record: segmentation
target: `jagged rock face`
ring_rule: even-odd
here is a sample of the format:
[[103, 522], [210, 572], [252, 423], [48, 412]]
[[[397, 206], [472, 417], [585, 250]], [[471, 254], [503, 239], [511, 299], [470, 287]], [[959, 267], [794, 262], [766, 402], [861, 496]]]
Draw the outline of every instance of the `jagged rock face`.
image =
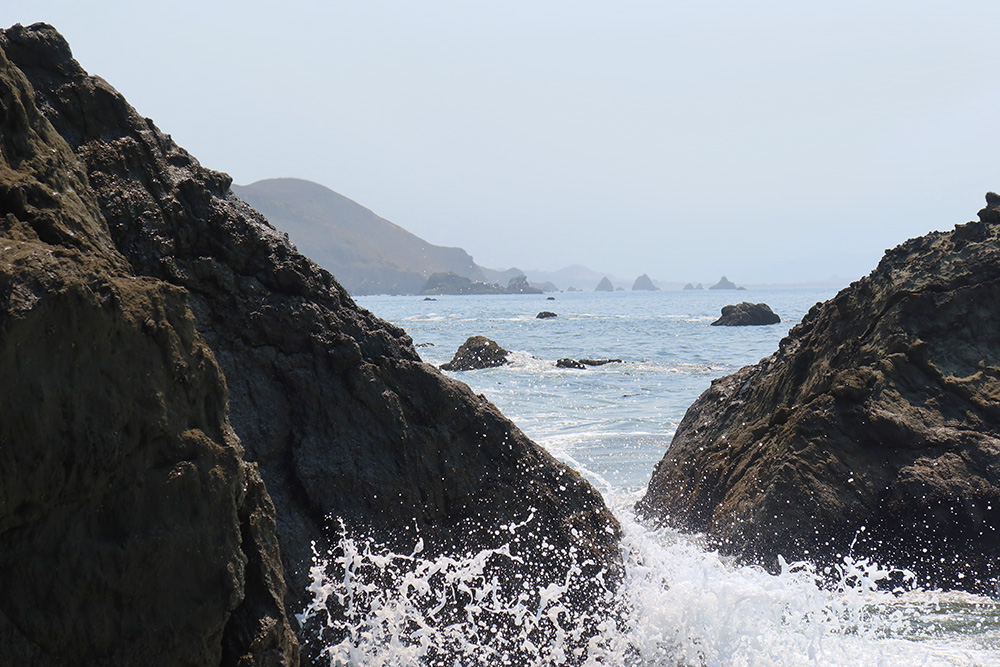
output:
[[620, 564], [619, 527], [598, 494], [577, 474], [536, 446], [482, 397], [421, 361], [406, 333], [356, 306], [331, 275], [297, 253], [267, 221], [229, 191], [229, 176], [205, 169], [133, 109], [103, 80], [87, 76], [51, 27], [7, 30], [7, 49], [35, 87], [39, 107], [80, 158], [113, 242], [138, 275], [150, 276], [187, 290], [196, 324], [227, 376], [231, 422], [250, 459], [256, 462], [275, 506], [292, 612], [306, 604], [313, 542], [324, 552], [336, 538], [341, 518], [351, 530], [366, 531], [380, 540], [407, 548], [421, 535], [426, 552], [496, 547], [510, 540], [494, 530], [498, 524], [531, 519], [534, 533], [511, 550], [525, 559], [524, 576], [561, 583], [570, 565], [566, 555], [573, 548], [594, 572], [608, 568], [612, 580]]
[[994, 593], [1000, 564], [1000, 217], [995, 194], [977, 221], [915, 239], [887, 252], [875, 272], [813, 308], [771, 357], [715, 382], [688, 410], [638, 509], [658, 521], [707, 534], [714, 546], [772, 567], [778, 556], [831, 563], [854, 547], [854, 555], [873, 555], [880, 563], [910, 568], [924, 585]]
[[724, 306], [721, 310], [721, 317], [710, 324], [714, 326], [754, 326], [775, 324], [780, 322], [780, 317], [772, 311], [770, 307], [764, 303], [755, 304], [748, 302]]
[[[38, 110], [36, 93], [8, 57], [14, 30], [0, 38], [0, 374], [5, 379], [0, 389], [0, 653], [5, 664], [296, 664], [298, 647], [283, 610], [284, 582], [275, 535], [275, 515], [255, 466], [247, 464], [226, 416], [226, 386], [215, 358], [199, 334], [184, 290], [158, 279], [134, 276], [127, 260], [116, 249], [78, 158]], [[40, 46], [62, 53], [61, 43], [42, 32]]]

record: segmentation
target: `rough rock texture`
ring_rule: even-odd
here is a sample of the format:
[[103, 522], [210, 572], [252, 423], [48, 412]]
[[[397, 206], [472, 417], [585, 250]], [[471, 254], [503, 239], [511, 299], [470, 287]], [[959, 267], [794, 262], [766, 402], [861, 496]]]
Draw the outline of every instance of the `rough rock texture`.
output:
[[21, 40], [28, 38], [49, 57], [68, 58], [69, 51], [54, 32], [43, 30], [31, 36], [17, 27], [0, 35], [0, 378], [0, 645], [0, 663], [14, 665], [113, 664], [272, 665], [297, 663], [297, 646], [282, 605], [285, 592], [273, 507], [254, 465], [243, 462], [241, 447], [226, 417], [226, 385], [214, 356], [199, 333], [184, 290], [159, 279], [134, 276], [128, 261], [116, 249], [82, 164], [36, 106], [40, 101], [12, 60], [26, 56]]
[[724, 289], [729, 290], [734, 290], [739, 288], [725, 276], [722, 276], [718, 283], [709, 287], [708, 290], [720, 290]]
[[830, 563], [854, 547], [854, 555], [872, 555], [881, 563], [910, 568], [922, 584], [995, 593], [1000, 565], [1000, 197], [990, 194], [979, 221], [914, 239], [888, 251], [874, 272], [810, 311], [769, 358], [716, 381], [688, 410], [639, 507], [642, 514], [687, 530], [704, 532], [719, 549], [774, 567], [777, 556]]
[[[598, 494], [583, 478], [536, 446], [482, 397], [421, 361], [406, 333], [357, 307], [332, 276], [302, 256], [256, 212], [229, 191], [230, 177], [204, 168], [132, 108], [104, 80], [88, 76], [73, 59], [63, 39], [47, 25], [6, 30], [2, 46], [34, 86], [37, 106], [79, 158], [114, 247], [130, 262], [130, 272], [186, 290], [196, 325], [225, 373], [229, 389], [230, 421], [251, 460], [256, 462], [276, 509], [290, 612], [299, 612], [306, 604], [312, 541], [324, 553], [338, 536], [339, 522], [406, 550], [422, 537], [426, 554], [503, 546], [512, 540], [494, 529], [501, 524], [530, 521], [531, 534], [510, 548], [524, 562], [522, 571], [505, 575], [537, 582], [563, 582], [568, 569], [581, 562], [589, 575], [608, 569], [611, 581], [620, 566], [619, 527]], [[316, 646], [306, 646], [306, 656], [315, 656]]]
[[634, 291], [659, 291], [659, 288], [655, 286], [647, 274], [643, 274], [636, 278], [631, 289]]
[[739, 304], [724, 306], [721, 310], [721, 317], [710, 324], [714, 326], [751, 326], [776, 324], [780, 322], [780, 317], [772, 311], [770, 307], [764, 303], [755, 304], [747, 302], [743, 302]]
[[483, 369], [497, 367], [509, 363], [508, 358], [510, 353], [494, 341], [483, 336], [471, 336], [459, 348], [451, 361], [441, 366], [441, 370], [452, 371], [459, 371]]
[[603, 277], [596, 287], [594, 291], [603, 291], [612, 292], [614, 291], [614, 287], [610, 280], [606, 277]]

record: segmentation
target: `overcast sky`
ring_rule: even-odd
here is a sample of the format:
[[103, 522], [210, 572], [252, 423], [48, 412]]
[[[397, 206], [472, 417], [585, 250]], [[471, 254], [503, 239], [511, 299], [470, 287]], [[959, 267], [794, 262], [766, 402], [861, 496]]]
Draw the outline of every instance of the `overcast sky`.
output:
[[741, 284], [858, 278], [874, 268], [884, 249], [920, 234], [974, 219], [987, 190], [1000, 190], [999, 2], [810, 2], [520, 1], [260, 1], [147, 3], [106, 0], [7, 0], [4, 25], [48, 21], [64, 34], [83, 68], [106, 79], [204, 165], [230, 173], [239, 185], [270, 177], [300, 176], [331, 188], [435, 244], [462, 246], [484, 267], [552, 270], [577, 263], [629, 279], [641, 273], [667, 281], [715, 282], [722, 273]]

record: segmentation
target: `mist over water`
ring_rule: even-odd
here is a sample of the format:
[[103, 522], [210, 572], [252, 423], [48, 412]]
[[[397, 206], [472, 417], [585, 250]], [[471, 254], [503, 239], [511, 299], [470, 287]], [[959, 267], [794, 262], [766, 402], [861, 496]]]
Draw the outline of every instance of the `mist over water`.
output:
[[[816, 573], [808, 564], [787, 564], [778, 576], [750, 567], [739, 567], [701, 546], [697, 537], [641, 525], [631, 512], [689, 405], [715, 379], [772, 353], [788, 330], [817, 302], [833, 296], [832, 289], [734, 292], [560, 293], [553, 302], [539, 295], [407, 297], [364, 297], [358, 303], [410, 332], [424, 360], [439, 366], [471, 335], [486, 335], [514, 353], [511, 366], [453, 374], [487, 397], [534, 440], [587, 477], [600, 490], [624, 528], [625, 581], [614, 593], [607, 590], [590, 618], [567, 618], [566, 596], [575, 581], [512, 595], [489, 578], [490, 567], [516, 564], [502, 548], [455, 558], [424, 559], [420, 553], [394, 554], [346, 534], [333, 554], [316, 554], [312, 591], [315, 604], [303, 615], [326, 630], [325, 650], [331, 665], [721, 665], [1000, 665], [1000, 606], [997, 601], [961, 593], [918, 590], [895, 572], [896, 590], [878, 589], [890, 573], [875, 563], [847, 559], [833, 572]], [[768, 303], [784, 321], [768, 327], [710, 327], [723, 305], [743, 300]], [[555, 359], [620, 358], [623, 362], [579, 370], [555, 368]], [[325, 613], [329, 601], [348, 610], [343, 619]], [[597, 630], [591, 638], [580, 640], [580, 622]], [[558, 313], [554, 320], [534, 319], [541, 309]], [[529, 523], [506, 527], [512, 534], [533, 529]]]

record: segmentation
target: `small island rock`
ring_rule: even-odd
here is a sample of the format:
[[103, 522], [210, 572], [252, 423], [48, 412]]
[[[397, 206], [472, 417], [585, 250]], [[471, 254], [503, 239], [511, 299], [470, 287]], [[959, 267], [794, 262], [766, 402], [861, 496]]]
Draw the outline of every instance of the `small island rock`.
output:
[[647, 274], [643, 274], [635, 279], [632, 287], [632, 291], [659, 291], [659, 288], [655, 286]]
[[734, 290], [738, 289], [737, 285], [732, 282], [728, 280], [726, 276], [722, 276], [719, 282], [713, 285], [708, 288], [710, 290]]
[[780, 322], [780, 317], [772, 311], [766, 303], [756, 303], [743, 302], [739, 304], [724, 306], [721, 311], [721, 317], [710, 324], [714, 326], [750, 326], [775, 324]]
[[605, 276], [601, 280], [594, 291], [614, 292], [614, 287], [610, 280]]
[[536, 319], [547, 319], [556, 318], [557, 314], [553, 312], [549, 311], [541, 311], [536, 315]]

